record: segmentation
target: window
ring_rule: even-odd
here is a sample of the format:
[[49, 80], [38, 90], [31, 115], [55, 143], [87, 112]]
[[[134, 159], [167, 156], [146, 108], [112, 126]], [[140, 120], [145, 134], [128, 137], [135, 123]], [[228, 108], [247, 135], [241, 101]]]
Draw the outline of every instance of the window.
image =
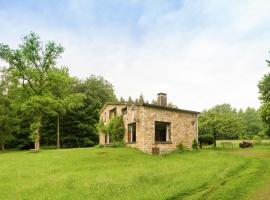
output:
[[128, 143], [135, 143], [136, 141], [136, 123], [130, 123], [132, 124], [128, 124]]
[[111, 119], [116, 116], [116, 108], [115, 108], [109, 111], [109, 119]]
[[128, 114], [127, 113], [127, 107], [126, 107], [122, 109], [122, 115]]
[[105, 134], [105, 144], [110, 144], [111, 142], [111, 138], [109, 134]]
[[171, 129], [170, 131], [171, 124], [167, 122], [165, 122], [155, 121], [155, 142], [170, 142], [170, 135]]
[[102, 121], [106, 122], [106, 111], [104, 114], [104, 120]]

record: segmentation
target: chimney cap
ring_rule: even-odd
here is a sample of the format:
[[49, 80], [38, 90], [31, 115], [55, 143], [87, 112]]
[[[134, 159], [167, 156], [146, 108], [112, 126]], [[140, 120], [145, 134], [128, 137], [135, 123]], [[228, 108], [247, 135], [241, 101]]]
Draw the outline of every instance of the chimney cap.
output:
[[162, 95], [166, 96], [168, 94], [161, 92], [159, 93], [158, 94], [158, 95]]

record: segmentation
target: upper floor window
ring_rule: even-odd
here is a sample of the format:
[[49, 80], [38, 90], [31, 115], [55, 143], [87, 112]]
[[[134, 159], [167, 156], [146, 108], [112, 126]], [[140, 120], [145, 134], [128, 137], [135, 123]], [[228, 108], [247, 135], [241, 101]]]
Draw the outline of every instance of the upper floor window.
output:
[[115, 108], [109, 111], [109, 119], [111, 119], [116, 116], [116, 108]]
[[126, 107], [122, 109], [122, 115], [128, 114], [127, 113], [127, 107]]
[[155, 142], [170, 142], [171, 140], [171, 124], [168, 122], [155, 121]]

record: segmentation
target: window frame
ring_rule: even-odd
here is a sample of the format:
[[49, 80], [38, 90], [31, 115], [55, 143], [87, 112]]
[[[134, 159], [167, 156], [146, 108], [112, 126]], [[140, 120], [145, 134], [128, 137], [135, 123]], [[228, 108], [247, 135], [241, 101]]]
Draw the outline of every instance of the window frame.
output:
[[[154, 140], [156, 144], [162, 144], [162, 143], [164, 144], [169, 143], [169, 144], [173, 143], [171, 141], [171, 122], [163, 121], [155, 121], [154, 124]], [[157, 141], [157, 134], [156, 129], [157, 131], [157, 125], [158, 123], [161, 124], [167, 125], [166, 126], [165, 140], [160, 140], [161, 137], [163, 137], [159, 135], [158, 139], [159, 138]], [[159, 134], [161, 134], [160, 132]], [[164, 138], [164, 135], [163, 136]]]
[[111, 119], [115, 117], [116, 117], [117, 113], [116, 107], [110, 110], [109, 111], [109, 119]]
[[[132, 144], [136, 143], [137, 139], [137, 126], [136, 122], [131, 122], [133, 123], [129, 123], [128, 126], [128, 143], [131, 144]], [[135, 132], [132, 131], [136, 130], [135, 131]], [[131, 126], [131, 131], [130, 129]], [[135, 126], [135, 130], [134, 128]]]
[[127, 107], [125, 107], [121, 109], [121, 111], [122, 115], [126, 115], [127, 113]]

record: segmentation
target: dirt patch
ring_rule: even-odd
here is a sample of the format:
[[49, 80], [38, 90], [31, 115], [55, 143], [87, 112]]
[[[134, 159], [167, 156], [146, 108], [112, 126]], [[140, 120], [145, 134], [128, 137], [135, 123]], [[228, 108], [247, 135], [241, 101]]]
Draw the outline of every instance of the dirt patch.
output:
[[109, 153], [107, 152], [99, 152], [96, 154], [101, 155], [105, 155]]
[[253, 200], [253, 199], [260, 200], [270, 200], [270, 183], [268, 183], [268, 184], [264, 186], [264, 187], [257, 191], [256, 195], [255, 195], [250, 199]]
[[263, 158], [269, 158], [270, 160], [270, 152], [264, 152], [248, 151], [239, 151], [234, 153], [242, 156], [258, 157]]

